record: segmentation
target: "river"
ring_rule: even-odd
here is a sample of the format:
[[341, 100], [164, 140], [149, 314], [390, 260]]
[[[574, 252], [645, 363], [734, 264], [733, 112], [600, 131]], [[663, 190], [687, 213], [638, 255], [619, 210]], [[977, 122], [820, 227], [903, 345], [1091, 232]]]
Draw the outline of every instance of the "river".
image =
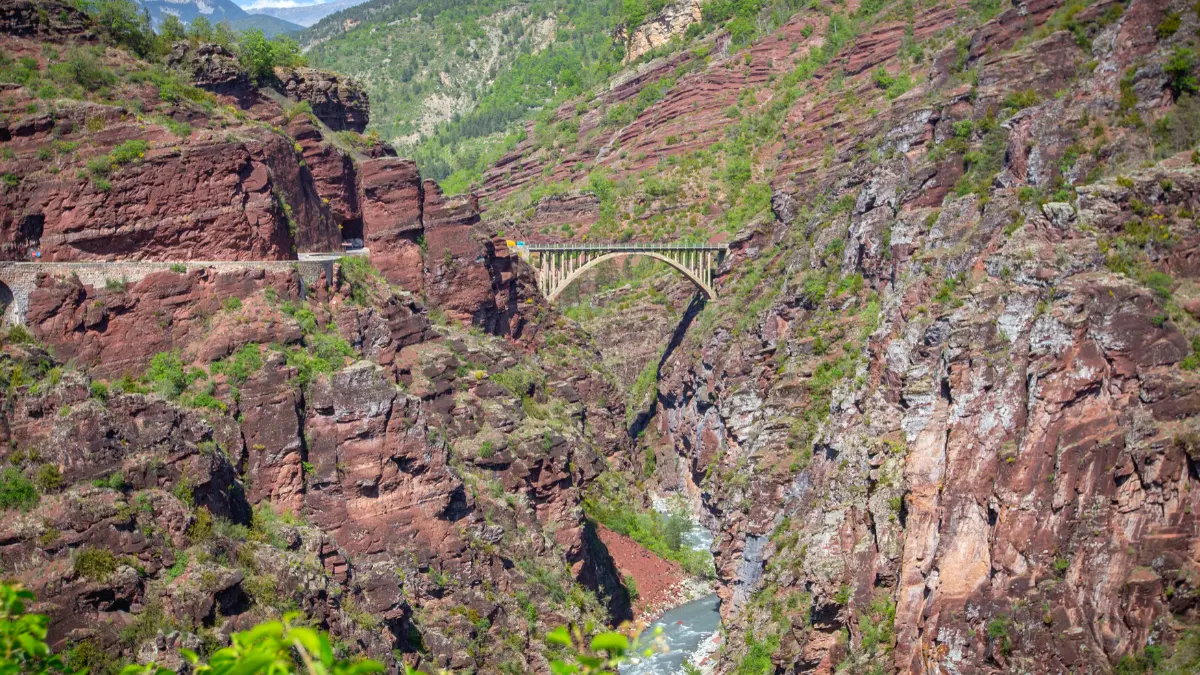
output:
[[690, 602], [668, 611], [646, 629], [642, 636], [642, 642], [652, 640], [656, 627], [663, 627], [662, 640], [668, 650], [620, 667], [621, 675], [674, 675], [678, 673], [685, 673], [683, 665], [686, 661], [695, 666], [701, 666], [716, 650], [720, 626], [719, 599], [715, 593]]
[[[666, 649], [647, 658], [641, 658], [620, 668], [621, 675], [674, 675], [689, 672], [684, 670], [684, 662], [700, 668], [710, 660], [719, 644], [720, 634], [720, 600], [714, 592], [665, 612], [642, 633], [641, 640], [645, 644], [653, 640], [655, 628], [662, 627], [661, 643]], [[694, 550], [710, 551], [713, 540], [713, 534], [701, 525], [693, 521], [693, 527], [683, 534], [683, 543]], [[666, 502], [655, 503], [655, 507], [666, 513]], [[711, 672], [711, 668], [702, 668], [701, 672]]]

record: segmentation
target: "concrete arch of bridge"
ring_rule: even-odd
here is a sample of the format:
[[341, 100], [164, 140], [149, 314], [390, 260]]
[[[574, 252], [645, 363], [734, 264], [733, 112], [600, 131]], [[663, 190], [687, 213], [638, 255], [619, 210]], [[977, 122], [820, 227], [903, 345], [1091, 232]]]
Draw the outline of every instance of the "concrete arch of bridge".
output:
[[688, 277], [709, 299], [717, 298], [717, 294], [705, 281], [689, 268], [680, 262], [660, 253], [649, 251], [618, 251], [605, 254], [589, 261], [571, 273], [555, 288], [550, 293], [547, 299], [553, 302], [568, 287], [589, 270], [605, 261], [628, 256], [647, 256], [662, 261]]

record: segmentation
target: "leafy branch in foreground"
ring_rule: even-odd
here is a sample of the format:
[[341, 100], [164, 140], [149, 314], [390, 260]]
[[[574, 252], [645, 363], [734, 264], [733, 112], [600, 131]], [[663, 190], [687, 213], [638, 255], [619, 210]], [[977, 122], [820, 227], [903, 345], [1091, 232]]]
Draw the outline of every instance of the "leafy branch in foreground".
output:
[[[195, 675], [367, 675], [386, 671], [383, 663], [368, 659], [337, 659], [328, 633], [294, 623], [301, 619], [300, 613], [289, 613], [280, 621], [265, 622], [245, 631], [232, 634], [232, 645], [216, 651], [204, 664], [196, 653], [186, 649], [180, 650]], [[33, 602], [34, 594], [18, 586], [0, 584], [0, 675], [55, 675], [67, 673], [61, 658], [52, 651], [46, 642], [49, 618], [43, 615], [26, 613], [26, 604]], [[560, 657], [550, 661], [554, 675], [616, 675], [618, 666], [638, 652], [638, 643], [619, 632], [602, 632], [588, 640], [584, 634], [593, 632], [590, 624], [583, 629], [560, 627], [546, 636], [547, 643], [561, 650]], [[176, 675], [175, 671], [151, 664], [125, 666], [120, 675]], [[405, 666], [407, 675], [425, 674]], [[654, 650], [645, 649], [643, 653], [647, 656]]]

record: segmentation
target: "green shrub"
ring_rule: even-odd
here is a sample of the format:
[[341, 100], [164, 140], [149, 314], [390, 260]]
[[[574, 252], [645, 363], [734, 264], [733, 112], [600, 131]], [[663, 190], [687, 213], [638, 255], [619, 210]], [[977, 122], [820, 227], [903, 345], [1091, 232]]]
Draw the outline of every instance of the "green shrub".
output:
[[145, 375], [153, 390], [172, 399], [177, 399], [197, 378], [199, 374], [185, 372], [184, 365], [177, 351], [158, 353], [152, 357]]
[[227, 358], [213, 364], [210, 369], [213, 374], [224, 374], [229, 381], [239, 386], [243, 384], [262, 367], [263, 363], [260, 346], [255, 343], [249, 343]]
[[1156, 34], [1159, 40], [1165, 40], [1173, 36], [1178, 30], [1181, 25], [1182, 17], [1178, 12], [1169, 12], [1160, 23], [1156, 26]]
[[1009, 634], [1012, 622], [1009, 617], [1001, 615], [994, 618], [987, 624], [986, 632], [989, 639], [999, 646], [1002, 653], [1007, 654], [1011, 651], [1012, 647], [1011, 639]]
[[1039, 94], [1035, 91], [1031, 89], [1026, 89], [1009, 93], [1004, 100], [1003, 105], [1005, 107], [1020, 110], [1036, 105], [1040, 100]]
[[1168, 86], [1177, 98], [1186, 93], [1196, 93], [1199, 85], [1195, 72], [1197, 65], [1197, 57], [1195, 51], [1186, 47], [1176, 47], [1172, 52], [1163, 67], [1164, 71], [1168, 77]]
[[80, 3], [83, 9], [88, 12], [107, 35], [117, 43], [130, 51], [137, 56], [147, 58], [162, 50], [162, 46], [151, 26], [149, 14], [142, 9], [134, 0], [82, 0]]
[[214, 520], [210, 511], [206, 507], [202, 507], [195, 510], [193, 514], [193, 520], [187, 529], [186, 534], [193, 545], [200, 543], [207, 540], [212, 536], [214, 529]]
[[49, 493], [57, 490], [62, 487], [64, 480], [62, 474], [57, 465], [51, 464], [43, 464], [37, 468], [35, 475], [35, 482], [40, 492], [45, 493]]
[[75, 573], [92, 581], [105, 582], [117, 570], [117, 560], [113, 553], [105, 549], [90, 547], [85, 547], [75, 554], [73, 565]]
[[1170, 275], [1159, 271], [1152, 271], [1146, 275], [1144, 281], [1145, 285], [1161, 298], [1168, 299], [1171, 297], [1174, 280]]
[[351, 300], [362, 307], [369, 304], [370, 283], [372, 279], [380, 279], [382, 274], [372, 266], [367, 258], [360, 256], [348, 256], [340, 259], [340, 269], [343, 280], [347, 283]]
[[[302, 673], [326, 673], [330, 675], [368, 675], [385, 672], [384, 664], [358, 657], [347, 660], [339, 659], [329, 635], [303, 624], [293, 625], [296, 616], [287, 616], [281, 621], [262, 623], [245, 632], [233, 633], [230, 647], [209, 651], [207, 665], [195, 653], [184, 655], [191, 664], [188, 672], [223, 673], [262, 673], [269, 669], [274, 675], [296, 675]], [[104, 651], [81, 643], [67, 653], [71, 670], [66, 670], [61, 658], [54, 654], [46, 642], [49, 617], [26, 613], [25, 606], [34, 602], [32, 593], [8, 584], [0, 584], [0, 654], [4, 655], [5, 672], [49, 675], [87, 668], [92, 675], [105, 675], [113, 660], [104, 656]], [[596, 675], [617, 672], [621, 664], [644, 646], [620, 633], [609, 632], [587, 635], [578, 627], [559, 627], [544, 637], [555, 653], [550, 665], [551, 672]], [[144, 607], [121, 632], [120, 639], [126, 646], [135, 648], [162, 632], [178, 628], [157, 601]], [[175, 675], [173, 671], [152, 665], [150, 670], [161, 675]], [[490, 624], [484, 619], [475, 621], [477, 629], [485, 633]], [[128, 672], [149, 672], [145, 666], [129, 666]], [[406, 666], [407, 675], [425, 675]]]
[[77, 97], [83, 98], [87, 93], [102, 92], [118, 82], [118, 76], [103, 64], [103, 53], [98, 50], [85, 50], [76, 48], [71, 50], [65, 59], [50, 66], [49, 71], [52, 79], [61, 84], [78, 89]]
[[29, 480], [16, 468], [11, 466], [5, 468], [0, 475], [0, 510], [19, 509], [23, 511], [28, 511], [39, 502], [39, 496], [35, 485]]
[[635, 601], [639, 599], [640, 596], [636, 580], [631, 574], [625, 574], [623, 578], [624, 585], [631, 601]]
[[274, 68], [278, 66], [293, 67], [303, 65], [305, 61], [296, 42], [290, 38], [280, 34], [268, 40], [260, 29], [252, 28], [242, 32], [239, 38], [238, 52], [241, 65], [257, 83], [262, 84], [274, 78]]
[[746, 637], [747, 648], [733, 671], [734, 675], [770, 675], [776, 671], [773, 661], [773, 656], [778, 649], [780, 642], [778, 636], [771, 636], [762, 640], [757, 639], [752, 633], [748, 633]]

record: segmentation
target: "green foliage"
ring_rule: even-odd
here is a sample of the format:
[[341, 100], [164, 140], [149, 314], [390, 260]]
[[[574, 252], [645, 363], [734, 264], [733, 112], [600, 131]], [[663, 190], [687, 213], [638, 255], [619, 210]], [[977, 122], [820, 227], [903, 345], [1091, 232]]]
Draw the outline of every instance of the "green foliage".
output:
[[117, 655], [101, 646], [96, 640], [88, 639], [73, 645], [63, 655], [66, 672], [77, 673], [86, 669], [88, 675], [116, 675], [120, 669], [120, 661]]
[[621, 0], [621, 23], [631, 30], [636, 27], [641, 25], [646, 19], [654, 16], [666, 6], [667, 0]]
[[861, 636], [860, 649], [873, 658], [885, 656], [894, 647], [895, 639], [894, 623], [896, 611], [896, 603], [884, 592], [878, 592], [873, 598], [866, 612], [860, 612], [858, 616], [859, 629]]
[[985, 198], [989, 195], [993, 178], [1002, 168], [1007, 145], [1007, 131], [1000, 126], [994, 117], [990, 115], [977, 123], [977, 129], [982, 132], [982, 139], [979, 149], [967, 152], [964, 156], [966, 170], [956, 187], [956, 192], [960, 197], [973, 192]]
[[1165, 40], [1173, 36], [1178, 30], [1182, 22], [1182, 15], [1177, 12], [1169, 12], [1156, 27], [1156, 34], [1159, 40]]
[[262, 367], [263, 363], [260, 346], [255, 343], [248, 343], [233, 354], [220, 361], [213, 363], [209, 371], [213, 373], [225, 375], [230, 382], [238, 386], [243, 384]]
[[631, 386], [627, 395], [626, 412], [626, 426], [632, 425], [640, 413], [646, 411], [647, 407], [655, 403], [658, 392], [657, 386], [658, 382], [658, 368], [662, 353], [659, 349], [659, 353], [646, 363]]
[[103, 52], [98, 49], [73, 48], [60, 62], [49, 65], [49, 72], [51, 79], [64, 88], [64, 92], [75, 98], [85, 98], [88, 92], [105, 92], [118, 82], [118, 76], [103, 64]]
[[1174, 279], [1169, 275], [1163, 272], [1155, 270], [1148, 273], [1143, 280], [1146, 286], [1161, 298], [1168, 299], [1171, 297], [1174, 284]]
[[1175, 106], [1166, 114], [1157, 119], [1150, 130], [1155, 143], [1156, 157], [1164, 158], [1180, 152], [1194, 149], [1200, 141], [1200, 97], [1189, 93], [1183, 93], [1179, 97]]
[[[630, 640], [626, 635], [616, 632], [601, 632], [588, 639], [586, 635], [593, 632], [591, 624], [582, 627], [574, 625], [571, 629], [561, 626], [546, 635], [546, 643], [562, 649], [563, 657], [550, 659], [550, 670], [555, 675], [615, 675], [622, 663], [632, 656], [638, 654], [649, 656], [653, 650], [641, 648], [636, 639]], [[410, 670], [408, 675], [416, 675]]]
[[156, 353], [150, 360], [145, 376], [153, 390], [173, 400], [178, 398], [203, 373], [191, 372], [186, 372], [182, 360], [178, 351]]
[[298, 370], [298, 382], [304, 388], [320, 374], [335, 372], [343, 367], [346, 359], [355, 355], [354, 349], [337, 333], [331, 330], [327, 332], [310, 332], [305, 334], [305, 347], [297, 347], [285, 352], [286, 363]]
[[544, 385], [544, 372], [524, 364], [517, 364], [499, 373], [494, 374], [489, 377], [491, 381], [507, 390], [516, 397], [523, 398], [530, 396], [534, 393], [535, 389]]
[[86, 164], [88, 171], [94, 179], [101, 179], [110, 175], [114, 170], [131, 163], [139, 161], [144, 157], [149, 148], [149, 144], [145, 141], [140, 139], [131, 139], [116, 147], [106, 155], [97, 156], [88, 160]]
[[1002, 653], [1007, 654], [1011, 651], [1012, 647], [1011, 637], [1009, 635], [1012, 624], [1011, 618], [1001, 615], [994, 618], [987, 624], [986, 631], [988, 637], [994, 644], [998, 645]]
[[1195, 74], [1195, 70], [1197, 66], [1197, 56], [1193, 49], [1185, 47], [1176, 47], [1171, 53], [1163, 67], [1165, 73], [1168, 77], [1168, 85], [1176, 98], [1186, 93], [1196, 93], [1200, 85]]
[[0, 583], [0, 675], [41, 675], [66, 672], [61, 659], [51, 651], [46, 641], [49, 623], [49, 616], [26, 613], [26, 604], [34, 601], [34, 594], [17, 586]]
[[625, 574], [623, 578], [623, 584], [631, 601], [636, 601], [640, 595], [636, 581], [636, 579], [630, 574]]
[[47, 463], [39, 466], [35, 473], [35, 482], [40, 492], [44, 493], [50, 493], [58, 490], [63, 486], [64, 480], [61, 472], [57, 465]]
[[772, 635], [764, 639], [757, 639], [751, 632], [746, 635], [746, 650], [733, 671], [734, 675], [769, 675], [775, 672], [775, 667], [772, 658], [780, 645], [779, 637]]
[[[343, 649], [335, 647], [328, 634], [305, 625], [300, 613], [284, 614], [282, 620], [261, 623], [246, 631], [233, 633], [230, 646], [213, 651], [205, 663], [195, 652], [181, 648], [180, 655], [187, 664], [185, 671], [200, 675], [363, 675], [385, 671], [383, 664], [360, 657], [340, 659]], [[80, 643], [67, 652], [71, 670], [65, 669], [61, 658], [52, 651], [46, 641], [50, 617], [27, 613], [26, 605], [33, 602], [34, 595], [18, 586], [0, 583], [0, 675], [47, 675], [71, 672], [81, 675], [75, 668], [90, 668], [91, 675], [104, 675], [113, 662], [88, 642]], [[554, 675], [614, 675], [624, 660], [635, 654], [649, 656], [651, 652], [621, 633], [603, 632], [592, 634], [595, 628], [589, 624], [570, 628], [560, 627], [547, 635], [546, 640], [557, 653], [550, 663]], [[125, 645], [136, 647], [174, 625], [159, 603], [151, 603], [143, 609], [120, 634]], [[176, 675], [173, 671], [152, 663], [147, 665], [131, 665], [121, 671], [122, 675]], [[424, 675], [406, 667], [406, 675]]]
[[164, 50], [163, 46], [151, 27], [149, 13], [133, 0], [77, 0], [77, 4], [94, 18], [103, 31], [115, 42], [141, 58], [149, 58]]
[[117, 570], [117, 560], [113, 553], [106, 549], [87, 547], [76, 552], [73, 563], [73, 568], [75, 573], [92, 581], [105, 582]]
[[349, 285], [351, 301], [361, 306], [368, 306], [370, 297], [370, 284], [372, 280], [382, 279], [380, 272], [372, 266], [366, 257], [356, 256], [347, 256], [339, 260], [342, 278]]
[[1003, 102], [1003, 107], [1017, 110], [1021, 110], [1036, 105], [1040, 102], [1040, 96], [1034, 89], [1026, 89], [1024, 90], [1010, 92], [1005, 98]]
[[911, 76], [908, 72], [902, 72], [896, 76], [890, 75], [886, 69], [881, 66], [874, 71], [873, 76], [876, 86], [884, 90], [888, 99], [894, 99], [905, 93], [913, 87], [914, 83]]
[[194, 545], [206, 541], [212, 536], [214, 529], [214, 519], [208, 508], [203, 507], [196, 509], [193, 513], [193, 520], [186, 530], [186, 534], [190, 542]]
[[8, 466], [0, 474], [0, 510], [19, 509], [26, 512], [38, 503], [39, 497], [37, 490], [33, 482], [26, 478], [16, 467]]
[[714, 573], [711, 557], [706, 551], [696, 551], [683, 546], [682, 534], [692, 526], [686, 514], [676, 511], [666, 515], [654, 510], [640, 510], [619, 477], [610, 472], [602, 475], [599, 485], [585, 498], [583, 506], [588, 517], [616, 532], [628, 536], [663, 558], [676, 561], [690, 573], [697, 576], [711, 577]]
[[[483, 172], [524, 137], [523, 123], [541, 112], [548, 124], [552, 110], [564, 101], [605, 80], [619, 69], [623, 50], [611, 37], [621, 18], [621, 0], [537, 0], [518, 4], [503, 0], [399, 0], [343, 10], [342, 16], [362, 22], [349, 29], [341, 25], [315, 26], [307, 56], [317, 65], [360, 77], [368, 84], [372, 107], [372, 127], [389, 140], [411, 144], [401, 151], [417, 160], [423, 176], [440, 181], [446, 193], [465, 191]], [[467, 111], [440, 122], [431, 97], [446, 96], [474, 103]], [[545, 19], [553, 17], [557, 28], [549, 35], [541, 33]], [[571, 121], [567, 121], [559, 140], [569, 142]]]
[[259, 28], [251, 28], [241, 34], [238, 41], [238, 55], [240, 64], [258, 84], [263, 84], [274, 79], [274, 67], [295, 67], [304, 65], [306, 60], [301, 56], [297, 42], [284, 35], [277, 35], [269, 40]]

